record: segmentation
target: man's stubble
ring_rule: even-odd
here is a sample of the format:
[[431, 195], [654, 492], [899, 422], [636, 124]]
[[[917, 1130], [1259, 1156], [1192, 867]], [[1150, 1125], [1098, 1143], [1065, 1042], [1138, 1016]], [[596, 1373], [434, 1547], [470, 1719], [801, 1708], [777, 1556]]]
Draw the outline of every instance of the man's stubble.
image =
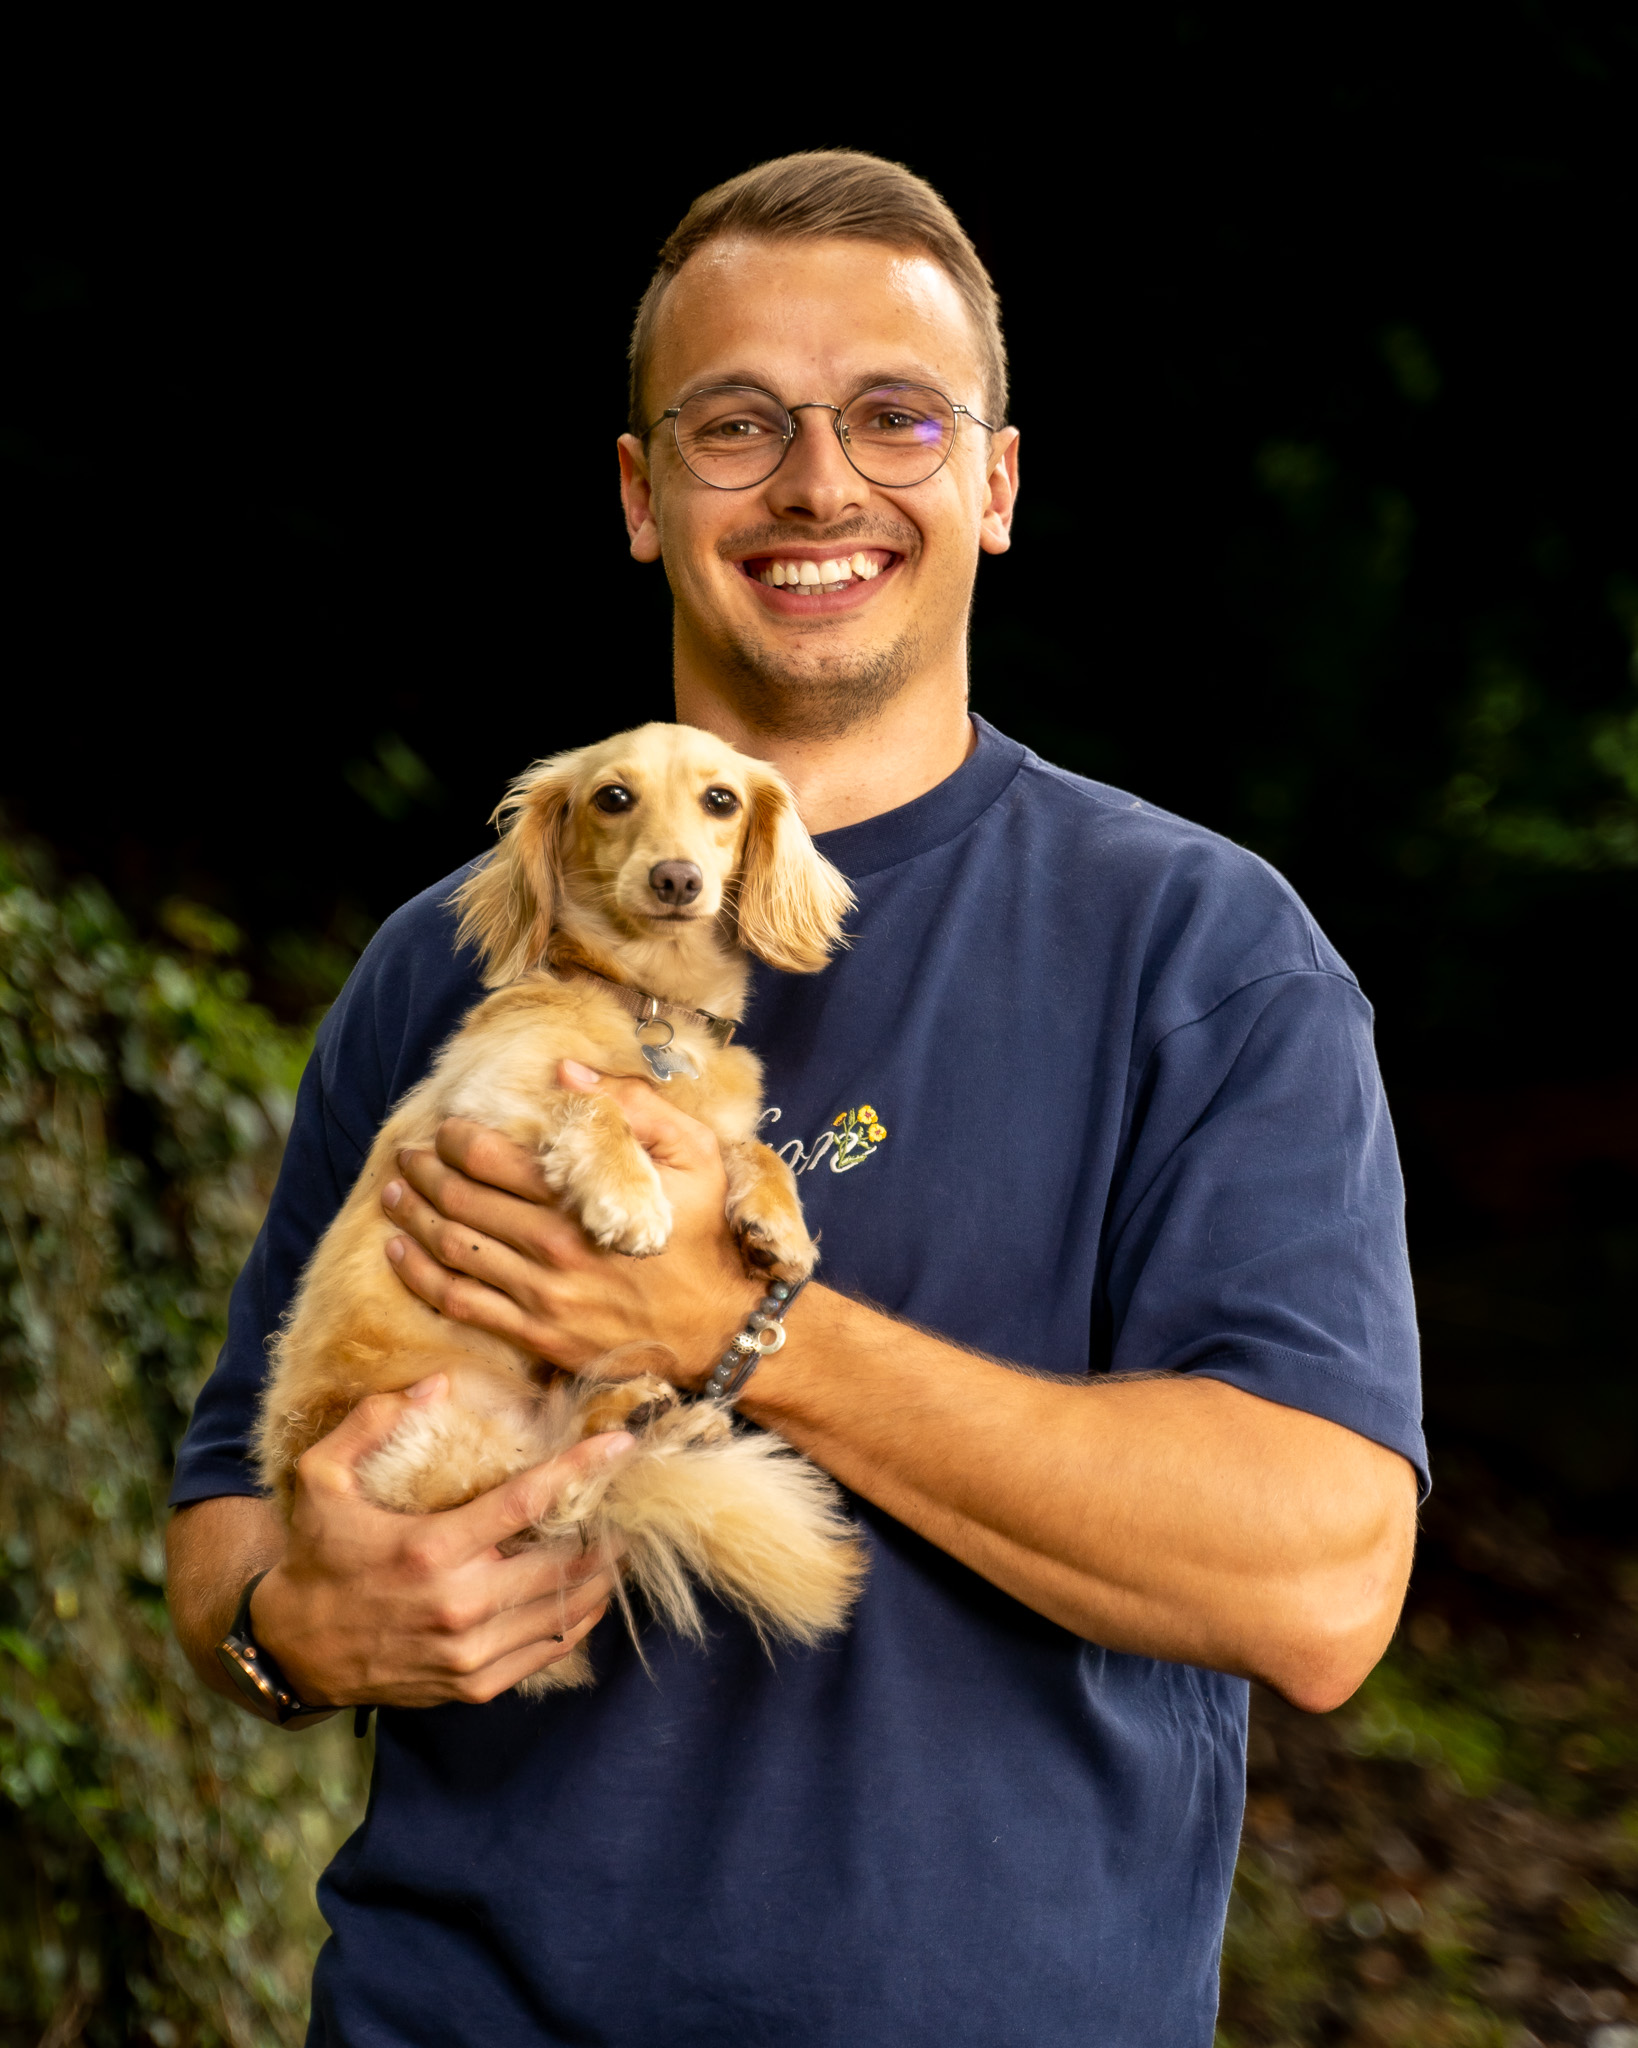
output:
[[[721, 675], [733, 692], [735, 707], [748, 730], [771, 739], [824, 741], [837, 739], [877, 718], [914, 678], [923, 662], [923, 634], [914, 622], [885, 647], [826, 656], [807, 662], [793, 660], [780, 645], [750, 629], [738, 632], [730, 626], [715, 643]], [[922, 536], [910, 522], [878, 512], [842, 521], [803, 538], [842, 550], [880, 546], [913, 563], [921, 554]], [[784, 522], [766, 521], [720, 538], [718, 553], [729, 562], [759, 549], [773, 553], [792, 534]]]
[[865, 654], [822, 657], [815, 665], [790, 662], [779, 650], [751, 636], [730, 636], [720, 651], [736, 707], [748, 729], [766, 737], [788, 740], [833, 740], [873, 721], [900, 693], [917, 673], [921, 658], [921, 636], [913, 625], [886, 646]]

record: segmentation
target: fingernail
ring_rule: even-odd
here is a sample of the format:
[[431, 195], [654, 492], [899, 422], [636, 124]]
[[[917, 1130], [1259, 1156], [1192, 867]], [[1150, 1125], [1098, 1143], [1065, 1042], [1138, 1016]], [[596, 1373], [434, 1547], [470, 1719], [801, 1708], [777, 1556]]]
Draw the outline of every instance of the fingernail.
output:
[[395, 1265], [400, 1264], [405, 1256], [405, 1244], [401, 1238], [392, 1238], [386, 1245], [386, 1254], [389, 1260]]
[[442, 1390], [447, 1383], [445, 1374], [438, 1372], [423, 1378], [404, 1390], [407, 1398], [414, 1400], [425, 1399]]
[[402, 1199], [404, 1190], [402, 1184], [397, 1181], [392, 1181], [385, 1186], [382, 1192], [383, 1204], [389, 1208], [396, 1208]]
[[604, 1435], [601, 1439], [601, 1452], [606, 1461], [611, 1462], [634, 1446], [636, 1439], [630, 1432], [616, 1431]]
[[575, 1060], [565, 1059], [560, 1064], [560, 1073], [563, 1079], [580, 1088], [594, 1088], [602, 1078], [598, 1071]]

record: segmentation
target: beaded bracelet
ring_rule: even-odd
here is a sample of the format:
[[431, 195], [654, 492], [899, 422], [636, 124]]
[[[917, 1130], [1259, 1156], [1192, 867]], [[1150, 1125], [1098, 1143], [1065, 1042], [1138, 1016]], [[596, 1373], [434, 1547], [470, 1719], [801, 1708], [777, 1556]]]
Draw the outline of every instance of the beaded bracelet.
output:
[[750, 1315], [745, 1329], [738, 1333], [702, 1387], [702, 1396], [727, 1404], [734, 1401], [763, 1358], [782, 1349], [788, 1337], [782, 1319], [806, 1282], [791, 1284], [775, 1281]]

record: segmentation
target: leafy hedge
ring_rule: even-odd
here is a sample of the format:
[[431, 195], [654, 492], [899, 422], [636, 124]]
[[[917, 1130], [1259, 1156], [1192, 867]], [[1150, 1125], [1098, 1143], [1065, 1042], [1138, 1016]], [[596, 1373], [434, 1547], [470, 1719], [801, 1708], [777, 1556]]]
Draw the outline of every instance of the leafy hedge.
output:
[[173, 921], [195, 949], [171, 954], [135, 940], [107, 896], [89, 884], [58, 891], [32, 851], [0, 842], [0, 1926], [0, 2044], [154, 2042], [158, 2048], [300, 2040], [318, 1923], [312, 1882], [359, 1808], [364, 1748], [339, 1721], [297, 1738], [281, 1736], [207, 1694], [187, 1668], [170, 1630], [163, 1597], [163, 1502], [176, 1442], [222, 1336], [228, 1291], [263, 1211], [310, 1039], [246, 1001], [244, 977], [210, 956], [232, 940], [208, 914]]
[[[0, 2048], [296, 2042], [320, 1925], [313, 1881], [361, 1806], [366, 1750], [341, 1719], [303, 1736], [280, 1736], [204, 1692], [177, 1651], [162, 1598], [163, 1497], [176, 1441], [222, 1334], [227, 1292], [263, 1211], [309, 1039], [246, 1002], [244, 979], [220, 961], [235, 935], [206, 912], [172, 906], [173, 953], [137, 942], [96, 887], [55, 888], [36, 856], [0, 841], [0, 2008]], [[1316, 1720], [1262, 1699], [1254, 1717], [1248, 1823], [1225, 1954], [1222, 2048], [1394, 2042], [1484, 2048], [1571, 2036], [1616, 2048], [1638, 2010], [1638, 1557], [1554, 1535], [1538, 1510], [1446, 1465], [1428, 1511], [1407, 1631], [1349, 1710]]]
[[1638, 2048], [1638, 1559], [1628, 1545], [1554, 1525], [1543, 1505], [1503, 1487], [1477, 1460], [1455, 1454], [1440, 1461], [1405, 1622], [1387, 1658], [1343, 1713], [1310, 1718], [1263, 1694], [1254, 1700], [1246, 1825], [1225, 1946], [1219, 2048], [1544, 2048]]

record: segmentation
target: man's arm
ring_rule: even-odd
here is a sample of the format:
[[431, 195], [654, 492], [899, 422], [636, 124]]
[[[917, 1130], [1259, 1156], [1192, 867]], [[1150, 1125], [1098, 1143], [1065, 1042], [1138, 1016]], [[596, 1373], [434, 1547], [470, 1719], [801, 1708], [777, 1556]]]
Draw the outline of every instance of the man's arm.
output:
[[209, 1688], [243, 1706], [245, 1700], [215, 1656], [215, 1646], [224, 1639], [232, 1623], [243, 1588], [253, 1576], [275, 1564], [283, 1553], [287, 1531], [274, 1505], [263, 1497], [232, 1495], [203, 1500], [175, 1510], [167, 1530], [167, 1599], [176, 1636], [195, 1671]]
[[853, 1488], [1037, 1612], [1104, 1647], [1215, 1668], [1264, 1681], [1301, 1708], [1325, 1712], [1347, 1700], [1382, 1654], [1396, 1624], [1410, 1567], [1415, 1521], [1416, 1476], [1403, 1458], [1325, 1419], [1267, 1401], [1217, 1380], [1176, 1376], [1076, 1384], [1031, 1376], [971, 1355], [829, 1291], [810, 1286], [791, 1312], [790, 1344], [756, 1375], [741, 1405]]
[[[1307, 1710], [1329, 1711], [1356, 1690], [1391, 1638], [1407, 1583], [1414, 1539], [1416, 1478], [1404, 1458], [1343, 1427], [1210, 1379], [1179, 1377], [1069, 1383], [1030, 1375], [974, 1355], [815, 1284], [789, 1312], [790, 1343], [762, 1365], [739, 1403], [848, 1485], [1036, 1611], [1102, 1646], [1254, 1676]], [[553, 1208], [531, 1155], [475, 1124], [447, 1123], [434, 1153], [407, 1154], [382, 1200], [408, 1234], [388, 1249], [404, 1282], [447, 1315], [505, 1336], [571, 1369], [622, 1343], [660, 1337], [680, 1356], [679, 1381], [698, 1385], [760, 1291], [744, 1274], [723, 1218], [724, 1176], [714, 1137], [639, 1083], [601, 1081], [570, 1065], [561, 1079], [616, 1099], [660, 1170], [677, 1219], [666, 1254], [643, 1262], [600, 1254]]]
[[603, 1615], [612, 1589], [607, 1560], [565, 1545], [536, 1545], [506, 1557], [499, 1546], [544, 1513], [569, 1479], [628, 1452], [633, 1440], [623, 1432], [595, 1437], [458, 1508], [424, 1517], [387, 1512], [364, 1499], [356, 1481], [356, 1465], [391, 1433], [408, 1401], [445, 1399], [448, 1382], [439, 1373], [406, 1394], [372, 1396], [300, 1460], [290, 1527], [268, 1500], [251, 1497], [216, 1497], [176, 1511], [168, 1531], [169, 1599], [178, 1640], [207, 1686], [244, 1705], [215, 1656], [248, 1580], [267, 1571], [252, 1600], [251, 1627], [306, 1703], [412, 1706], [486, 1701], [570, 1653]]

